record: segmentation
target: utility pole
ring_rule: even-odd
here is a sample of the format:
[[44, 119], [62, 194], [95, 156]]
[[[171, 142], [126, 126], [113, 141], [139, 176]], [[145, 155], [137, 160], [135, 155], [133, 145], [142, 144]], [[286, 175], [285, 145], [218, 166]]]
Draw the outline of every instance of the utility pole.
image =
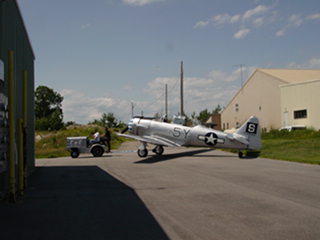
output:
[[243, 67], [246, 65], [244, 64], [240, 64], [236, 65], [233, 65], [236, 67], [240, 67], [241, 75], [241, 89], [243, 86]]
[[132, 101], [131, 102], [131, 116], [133, 119], [134, 115], [134, 105]]
[[180, 81], [180, 96], [181, 100], [180, 111], [180, 115], [183, 116], [184, 116], [184, 112], [183, 99], [183, 82], [184, 78], [183, 65], [183, 61], [181, 61], [181, 66]]
[[168, 84], [165, 84], [165, 115], [168, 116], [168, 93], [167, 90], [168, 92], [167, 85]]

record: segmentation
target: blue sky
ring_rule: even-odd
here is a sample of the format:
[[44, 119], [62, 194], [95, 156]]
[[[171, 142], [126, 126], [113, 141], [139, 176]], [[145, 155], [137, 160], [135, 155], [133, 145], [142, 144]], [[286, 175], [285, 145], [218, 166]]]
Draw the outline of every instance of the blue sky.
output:
[[179, 107], [178, 89], [179, 63], [182, 59], [185, 64], [185, 98], [186, 112], [199, 111], [205, 108], [211, 109], [218, 104], [226, 105], [241, 85], [239, 64], [245, 64], [244, 71], [245, 80], [255, 68], [320, 68], [320, 52], [319, 48], [320, 30], [320, 2], [316, 0], [243, 0], [239, 1], [223, 0], [75, 0], [31, 0], [19, 1], [36, 56], [36, 85], [47, 85], [60, 92], [65, 98], [63, 106], [66, 121], [71, 120], [83, 123], [98, 117], [104, 112], [113, 112], [125, 122], [130, 118], [130, 101], [134, 102], [136, 115], [142, 110], [148, 115], [164, 111], [163, 95], [164, 83], [169, 84], [169, 109], [171, 114], [177, 114]]

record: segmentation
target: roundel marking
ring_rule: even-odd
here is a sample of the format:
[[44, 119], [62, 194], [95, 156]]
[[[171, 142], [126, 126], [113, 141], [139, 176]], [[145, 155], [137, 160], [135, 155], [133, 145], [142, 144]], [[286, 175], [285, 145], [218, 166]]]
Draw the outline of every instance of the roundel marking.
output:
[[211, 132], [210, 132], [205, 135], [205, 139], [204, 140], [206, 144], [212, 146], [216, 145], [218, 141], [218, 137], [215, 133]]

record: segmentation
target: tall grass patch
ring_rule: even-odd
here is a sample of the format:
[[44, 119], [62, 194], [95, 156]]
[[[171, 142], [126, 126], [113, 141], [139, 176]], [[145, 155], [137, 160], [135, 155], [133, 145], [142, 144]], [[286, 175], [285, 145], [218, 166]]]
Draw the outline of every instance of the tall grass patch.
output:
[[320, 164], [320, 132], [312, 129], [308, 129], [304, 130], [296, 130], [291, 132], [284, 130], [279, 131], [277, 130], [271, 130], [270, 132], [262, 134], [262, 142], [263, 146], [261, 150], [261, 156], [264, 157], [274, 159], [278, 159], [290, 161], [309, 163], [316, 164]]

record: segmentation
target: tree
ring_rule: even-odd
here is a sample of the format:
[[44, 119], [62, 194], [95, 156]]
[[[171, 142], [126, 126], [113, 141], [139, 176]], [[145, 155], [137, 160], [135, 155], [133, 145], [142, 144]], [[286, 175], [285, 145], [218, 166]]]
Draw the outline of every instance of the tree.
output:
[[118, 127], [118, 126], [121, 122], [120, 123], [116, 117], [115, 117], [113, 113], [103, 113], [100, 119], [95, 119], [91, 122], [89, 122], [89, 124], [93, 124], [98, 125], [103, 127], [114, 128]]
[[209, 118], [212, 114], [209, 110], [208, 112], [208, 109], [204, 109], [206, 110], [202, 110], [197, 117], [197, 119], [198, 119], [200, 123], [204, 124]]
[[112, 128], [117, 127], [118, 123], [118, 121], [114, 115], [113, 113], [103, 113], [101, 118], [100, 120], [102, 124], [105, 128], [106, 125], [108, 128]]
[[68, 121], [65, 123], [65, 127], [72, 126], [72, 125], [76, 125], [76, 122], [74, 121]]
[[217, 114], [221, 112], [222, 108], [220, 105], [219, 103], [213, 111], [212, 114]]
[[62, 105], [63, 97], [57, 92], [50, 88], [46, 86], [38, 86], [35, 92], [35, 106], [36, 128], [38, 130], [59, 130], [64, 126], [63, 121], [63, 116]]

